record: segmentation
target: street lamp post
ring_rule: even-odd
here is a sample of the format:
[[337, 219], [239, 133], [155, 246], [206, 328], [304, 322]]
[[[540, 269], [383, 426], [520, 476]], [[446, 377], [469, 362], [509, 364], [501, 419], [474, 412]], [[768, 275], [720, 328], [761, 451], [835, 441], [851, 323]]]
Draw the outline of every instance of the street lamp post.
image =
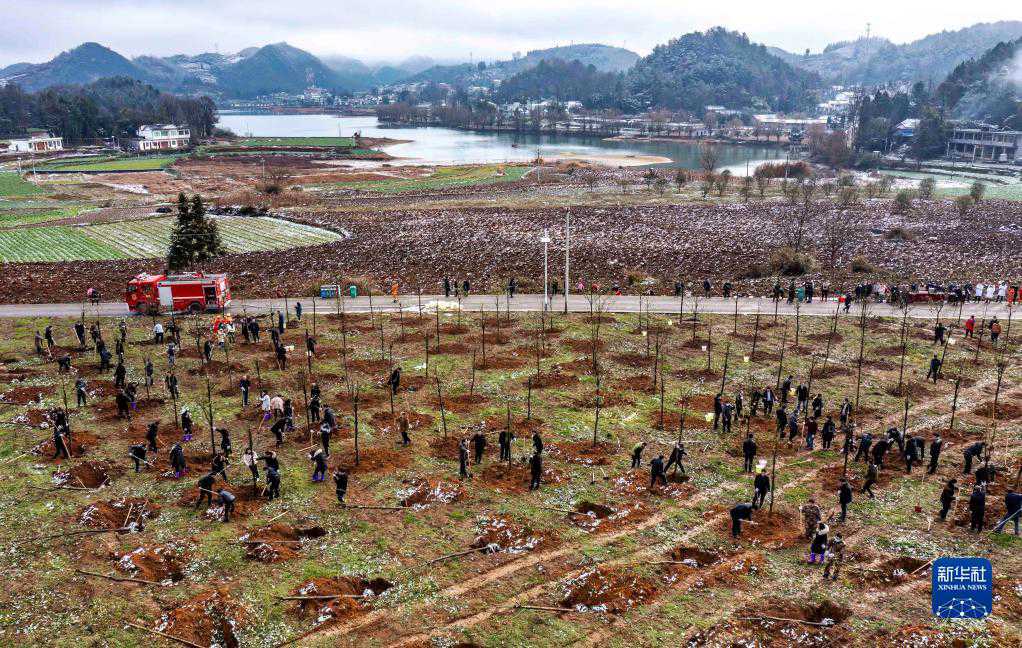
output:
[[539, 241], [543, 243], [544, 265], [544, 296], [543, 307], [546, 311], [549, 307], [549, 300], [548, 289], [549, 285], [548, 276], [548, 246], [551, 241], [549, 230], [545, 228], [542, 236]]

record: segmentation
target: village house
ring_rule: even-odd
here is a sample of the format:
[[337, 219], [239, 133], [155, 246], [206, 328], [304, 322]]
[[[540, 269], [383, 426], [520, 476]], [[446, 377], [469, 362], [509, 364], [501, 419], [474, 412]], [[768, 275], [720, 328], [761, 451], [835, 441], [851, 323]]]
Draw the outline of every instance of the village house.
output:
[[184, 150], [190, 147], [191, 141], [190, 129], [186, 127], [180, 127], [173, 124], [158, 124], [154, 125], [144, 125], [138, 128], [137, 137], [128, 139], [124, 143], [125, 148], [130, 151], [142, 153]]
[[63, 150], [63, 142], [62, 137], [55, 137], [45, 130], [33, 129], [29, 129], [27, 137], [11, 139], [6, 142], [6, 150], [9, 152], [41, 153], [59, 151]]

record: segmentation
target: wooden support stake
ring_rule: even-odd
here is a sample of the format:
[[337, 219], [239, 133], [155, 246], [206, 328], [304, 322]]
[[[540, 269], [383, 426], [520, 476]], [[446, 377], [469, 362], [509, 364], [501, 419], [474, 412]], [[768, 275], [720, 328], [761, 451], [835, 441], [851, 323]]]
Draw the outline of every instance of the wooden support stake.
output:
[[162, 585], [159, 582], [125, 577], [114, 576], [78, 569], [74, 570], [81, 574], [103, 578], [118, 582], [128, 582], [152, 585]]
[[193, 648], [207, 648], [205, 647], [187, 640], [139, 625], [129, 622], [125, 625], [159, 636], [172, 640], [187, 646], [191, 646]]

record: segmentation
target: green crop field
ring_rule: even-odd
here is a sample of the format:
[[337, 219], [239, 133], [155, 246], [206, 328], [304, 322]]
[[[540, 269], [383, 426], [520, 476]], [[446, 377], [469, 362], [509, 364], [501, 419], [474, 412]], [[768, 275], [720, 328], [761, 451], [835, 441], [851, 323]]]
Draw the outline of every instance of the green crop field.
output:
[[9, 172], [4, 172], [0, 174], [0, 196], [23, 196], [44, 193], [43, 189], [32, 183], [23, 180], [17, 173]]
[[31, 202], [8, 207], [0, 203], [0, 228], [28, 225], [75, 217], [88, 208], [83, 205], [59, 205]]
[[[428, 177], [404, 179], [399, 178], [376, 181], [367, 181], [333, 184], [332, 187], [347, 189], [357, 189], [385, 193], [397, 193], [434, 190], [456, 187], [479, 186], [519, 181], [530, 169], [524, 166], [485, 165], [483, 166], [467, 166], [441, 167]], [[502, 169], [504, 174], [499, 175]]]
[[312, 147], [335, 148], [353, 148], [355, 144], [354, 138], [348, 137], [254, 137], [252, 138], [243, 138], [236, 141], [233, 145], [247, 147]]
[[[175, 218], [170, 217], [125, 221], [78, 227], [52, 226], [0, 231], [0, 262], [57, 261], [161, 257], [166, 253]], [[341, 240], [341, 235], [331, 231], [269, 217], [217, 217], [226, 253], [238, 253], [275, 250], [321, 244]]]
[[36, 171], [45, 172], [50, 171], [73, 172], [135, 171], [146, 171], [163, 169], [168, 167], [181, 157], [181, 155], [153, 155], [155, 156], [129, 157], [77, 158], [37, 167]]
[[11, 262], [90, 260], [118, 259], [127, 257], [124, 253], [88, 236], [82, 228], [63, 226], [52, 226], [7, 230], [0, 232], [0, 261]]

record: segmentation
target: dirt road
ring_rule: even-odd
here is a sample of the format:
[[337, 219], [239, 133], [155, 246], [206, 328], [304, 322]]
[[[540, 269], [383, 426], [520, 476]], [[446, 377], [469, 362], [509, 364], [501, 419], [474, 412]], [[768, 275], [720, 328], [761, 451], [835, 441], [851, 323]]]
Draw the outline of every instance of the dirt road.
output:
[[[343, 304], [334, 299], [325, 300], [300, 297], [265, 299], [234, 300], [228, 311], [234, 313], [263, 313], [287, 307], [293, 313], [294, 304], [301, 302], [306, 316], [312, 316], [314, 300], [319, 313], [331, 313], [343, 307], [349, 312], [395, 311], [399, 308], [412, 312], [420, 307], [431, 312], [438, 307], [442, 310], [456, 310], [459, 303], [457, 299], [434, 295], [399, 295], [396, 303], [388, 296], [343, 298]], [[778, 303], [766, 298], [741, 298], [737, 300], [718, 298], [696, 298], [688, 294], [683, 305], [685, 314], [700, 313], [734, 314], [736, 308], [742, 316], [762, 313], [764, 317], [772, 317], [775, 311], [780, 315], [795, 315], [797, 310], [804, 316], [832, 316], [839, 304], [833, 300], [805, 303], [798, 307], [783, 301]], [[662, 296], [642, 297], [627, 295], [598, 297], [604, 312], [632, 313], [647, 309], [652, 313], [677, 314], [682, 304], [678, 298]], [[460, 299], [461, 308], [466, 311], [506, 309], [516, 312], [538, 312], [543, 308], [544, 298], [542, 294], [518, 294], [508, 303], [507, 296], [477, 294]], [[81, 302], [45, 304], [0, 304], [0, 317], [76, 317], [82, 314], [83, 306]], [[918, 319], [958, 319], [959, 307], [950, 305], [915, 304], [910, 306], [909, 316]], [[1009, 316], [1009, 306], [1004, 303], [968, 303], [960, 311], [963, 320], [974, 314], [979, 319], [997, 317], [1005, 321]], [[124, 303], [117, 302], [103, 302], [95, 306], [85, 305], [85, 315], [90, 316], [116, 317], [130, 314]], [[567, 306], [570, 312], [587, 312], [591, 309], [590, 299], [582, 295], [570, 295]], [[870, 303], [869, 314], [876, 316], [901, 316], [902, 310], [890, 305]], [[554, 312], [565, 312], [564, 296], [550, 297], [550, 309]], [[857, 306], [853, 306], [849, 316], [861, 312]]]

